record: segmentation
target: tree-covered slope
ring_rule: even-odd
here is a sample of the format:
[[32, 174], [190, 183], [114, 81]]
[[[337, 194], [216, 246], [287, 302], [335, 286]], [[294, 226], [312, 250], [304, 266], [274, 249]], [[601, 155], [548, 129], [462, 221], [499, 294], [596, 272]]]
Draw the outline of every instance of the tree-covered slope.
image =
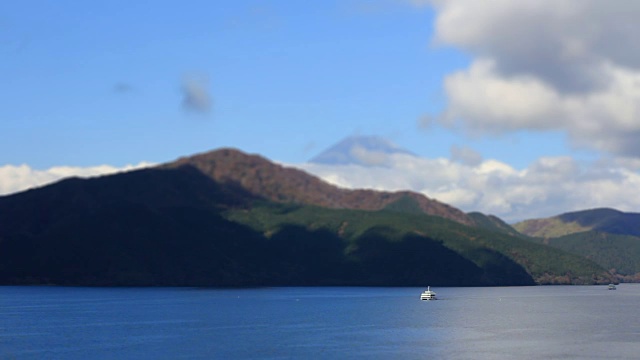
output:
[[447, 218], [470, 226], [472, 222], [465, 213], [460, 210], [419, 193], [407, 191], [392, 192], [363, 189], [349, 189], [339, 188], [301, 170], [276, 164], [258, 155], [247, 154], [235, 149], [222, 149], [183, 158], [163, 166], [168, 169], [185, 166], [192, 166], [215, 182], [240, 187], [249, 193], [277, 203], [294, 203], [338, 209], [380, 210], [399, 202], [400, 204], [409, 202], [422, 213]]
[[550, 218], [529, 220], [513, 225], [514, 227], [523, 233], [532, 236], [534, 240], [581, 256], [594, 261], [606, 269], [610, 269], [620, 281], [640, 281], [640, 214], [623, 212], [612, 209], [602, 208], [561, 214]]
[[514, 236], [519, 237], [525, 237], [527, 236], [521, 233], [513, 227], [505, 222], [501, 219], [495, 216], [491, 215], [486, 215], [479, 212], [471, 212], [467, 214], [473, 221], [475, 226], [489, 230]]
[[229, 222], [217, 215], [220, 209], [231, 207], [244, 208], [256, 199], [242, 190], [217, 184], [193, 168], [187, 166], [170, 170], [148, 169], [90, 179], [69, 179], [44, 187], [9, 196], [0, 197], [0, 284], [43, 283], [78, 285], [187, 285], [199, 284], [240, 285], [246, 283], [257, 283], [251, 276], [243, 278], [233, 265], [240, 262], [250, 268], [253, 261], [251, 248], [260, 248], [262, 237], [249, 229]]
[[575, 233], [555, 238], [546, 238], [548, 239], [537, 238], [536, 241], [585, 257], [597, 263], [604, 268], [609, 270], [623, 281], [636, 281], [640, 280], [640, 237], [628, 235], [611, 234], [597, 231], [586, 231], [588, 232]]
[[[472, 218], [452, 207], [409, 193], [338, 191], [321, 184], [319, 189], [328, 189], [326, 194], [303, 194], [306, 182], [317, 185], [317, 179], [304, 177], [300, 172], [264, 164], [266, 160], [227, 151], [207, 164], [208, 156], [154, 168], [88, 179], [69, 179], [47, 186], [0, 198], [0, 284], [244, 286], [289, 285], [378, 285], [383, 286], [466, 285], [524, 285], [536, 283], [587, 283], [608, 282], [609, 274], [592, 262], [556, 249], [520, 239], [502, 231], [464, 225]], [[349, 208], [310, 206], [302, 200], [313, 199], [335, 200]], [[286, 179], [291, 172], [293, 189], [286, 189], [289, 183], [266, 178], [259, 181], [251, 178], [273, 174], [276, 179]], [[360, 199], [374, 209], [352, 209]], [[426, 213], [442, 214], [448, 217], [432, 216]]]
[[409, 237], [437, 243], [458, 254], [478, 267], [483, 284], [511, 282], [521, 278], [523, 269], [536, 283], [603, 283], [611, 280], [611, 276], [596, 264], [579, 256], [556, 250], [550, 247], [504, 233], [497, 232], [477, 227], [470, 227], [438, 217], [393, 211], [364, 211], [327, 209], [305, 206], [264, 206], [242, 211], [231, 210], [225, 214], [230, 219], [247, 225], [267, 236], [278, 229], [284, 224], [293, 224], [312, 230], [325, 230], [344, 238], [348, 243], [346, 255], [357, 257], [361, 239], [373, 233], [391, 243], [401, 243]]
[[528, 220], [520, 222], [514, 225], [515, 229], [524, 234], [535, 237], [549, 238], [556, 237], [593, 230], [608, 233], [626, 235], [640, 236], [640, 213], [634, 213], [622, 212], [617, 210], [605, 208], [595, 209], [566, 213], [549, 218]]

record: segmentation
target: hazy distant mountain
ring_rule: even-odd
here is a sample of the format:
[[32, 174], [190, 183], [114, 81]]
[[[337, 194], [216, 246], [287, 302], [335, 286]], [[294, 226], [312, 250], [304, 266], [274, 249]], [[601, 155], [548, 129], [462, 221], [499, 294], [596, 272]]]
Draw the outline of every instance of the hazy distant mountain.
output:
[[381, 137], [373, 136], [352, 136], [344, 139], [311, 159], [309, 162], [319, 164], [340, 165], [355, 164], [367, 166], [379, 166], [384, 165], [388, 155], [399, 154], [415, 155], [410, 152], [397, 146], [391, 142]]

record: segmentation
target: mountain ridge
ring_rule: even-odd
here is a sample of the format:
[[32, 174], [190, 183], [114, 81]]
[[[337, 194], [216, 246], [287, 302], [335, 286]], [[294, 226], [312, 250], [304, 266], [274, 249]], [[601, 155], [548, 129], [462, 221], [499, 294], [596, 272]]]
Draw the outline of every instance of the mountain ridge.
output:
[[608, 233], [626, 235], [640, 236], [640, 213], [625, 212], [609, 208], [595, 208], [586, 210], [563, 213], [552, 217], [526, 220], [517, 223], [512, 226], [522, 233], [530, 236], [539, 237], [557, 237], [593, 230]]
[[531, 237], [535, 241], [575, 254], [594, 261], [615, 275], [619, 281], [634, 282], [640, 281], [640, 213], [625, 212], [609, 208], [597, 208], [565, 213], [547, 218], [527, 220], [513, 225], [517, 230]]
[[417, 204], [418, 208], [425, 214], [439, 216], [468, 225], [474, 225], [473, 220], [460, 210], [419, 193], [408, 191], [391, 192], [360, 189], [355, 190], [339, 188], [324, 181], [302, 170], [273, 163], [262, 156], [245, 153], [239, 150], [230, 148], [225, 148], [181, 158], [160, 167], [164, 168], [173, 168], [185, 165], [193, 166], [212, 179], [223, 184], [232, 184], [240, 187], [255, 195], [263, 196], [272, 201], [283, 203], [290, 202], [339, 209], [343, 208], [359, 210], [380, 210], [394, 203], [409, 199]]
[[0, 284], [44, 284], [110, 286], [305, 286], [328, 285], [415, 286], [427, 283], [455, 286], [561, 284], [590, 284], [610, 281], [611, 275], [592, 261], [504, 233], [509, 230], [499, 219], [489, 217], [483, 228], [459, 210], [418, 194], [406, 192], [396, 193], [340, 189], [302, 171], [273, 163], [260, 156], [246, 154], [234, 149], [221, 149], [180, 159], [156, 167], [86, 179], [66, 179], [53, 184], [0, 198]]

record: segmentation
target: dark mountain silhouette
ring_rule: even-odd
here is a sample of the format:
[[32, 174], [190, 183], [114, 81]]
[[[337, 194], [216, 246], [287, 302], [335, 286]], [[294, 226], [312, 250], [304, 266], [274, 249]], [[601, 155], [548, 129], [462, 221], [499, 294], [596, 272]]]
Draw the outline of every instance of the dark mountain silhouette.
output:
[[339, 189], [301, 171], [274, 164], [261, 157], [229, 149], [225, 149], [182, 159], [153, 168], [87, 179], [70, 178], [53, 184], [0, 198], [0, 284], [123, 285], [204, 286], [331, 285], [421, 286], [426, 285], [529, 285], [537, 283], [588, 283], [609, 282], [609, 275], [595, 264], [578, 257], [508, 235], [473, 227], [473, 220], [455, 208], [410, 192], [395, 193]]
[[[237, 241], [259, 242], [261, 236], [242, 226], [228, 222], [218, 214], [221, 209], [232, 207], [243, 208], [257, 198], [241, 189], [217, 184], [192, 167], [185, 166], [174, 169], [147, 169], [84, 180], [75, 178], [64, 180], [52, 185], [0, 198], [0, 283], [53, 283], [57, 284], [122, 285], [150, 284], [181, 285], [200, 284], [237, 285], [252, 281], [230, 271], [226, 263], [236, 261], [234, 257], [251, 257], [252, 252], [239, 251], [222, 259], [212, 246], [233, 250], [232, 246], [214, 239], [232, 236]], [[216, 281], [203, 281], [203, 272]]]

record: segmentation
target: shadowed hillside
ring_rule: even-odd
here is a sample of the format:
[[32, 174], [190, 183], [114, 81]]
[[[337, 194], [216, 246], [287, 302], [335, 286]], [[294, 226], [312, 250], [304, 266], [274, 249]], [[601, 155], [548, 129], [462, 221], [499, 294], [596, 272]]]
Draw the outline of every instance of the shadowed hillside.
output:
[[88, 179], [67, 179], [51, 185], [0, 198], [0, 284], [125, 285], [189, 286], [354, 285], [398, 286], [451, 285], [528, 285], [536, 283], [601, 283], [609, 281], [609, 274], [593, 263], [576, 256], [503, 233], [465, 225], [472, 220], [460, 211], [417, 194], [405, 192], [396, 193], [338, 189], [300, 171], [279, 166], [257, 156], [250, 156], [234, 150], [220, 150], [153, 168]]
[[499, 283], [528, 283], [524, 279], [529, 278], [540, 284], [583, 284], [606, 283], [613, 278], [596, 264], [580, 256], [574, 255], [519, 237], [478, 227], [470, 227], [442, 218], [420, 214], [391, 211], [362, 211], [325, 209], [307, 206], [288, 206], [264, 207], [260, 206], [247, 211], [229, 210], [226, 216], [234, 221], [245, 224], [267, 236], [278, 229], [284, 224], [294, 224], [311, 230], [322, 229], [337, 235], [349, 242], [346, 253], [352, 256], [358, 248], [358, 242], [361, 237], [373, 232], [392, 242], [410, 238], [420, 237], [430, 241], [436, 241], [474, 264], [481, 273], [482, 283], [495, 285]]
[[524, 221], [513, 226], [523, 233], [534, 237], [536, 241], [582, 256], [595, 262], [614, 273], [620, 281], [640, 281], [640, 213], [627, 213], [612, 209], [603, 208], [567, 213], [549, 218]]
[[640, 237], [607, 233], [595, 231], [586, 231], [588, 232], [575, 233], [555, 238], [549, 238], [545, 239], [537, 238], [537, 241], [584, 257], [597, 263], [617, 276], [621, 281], [634, 282], [640, 281]]

